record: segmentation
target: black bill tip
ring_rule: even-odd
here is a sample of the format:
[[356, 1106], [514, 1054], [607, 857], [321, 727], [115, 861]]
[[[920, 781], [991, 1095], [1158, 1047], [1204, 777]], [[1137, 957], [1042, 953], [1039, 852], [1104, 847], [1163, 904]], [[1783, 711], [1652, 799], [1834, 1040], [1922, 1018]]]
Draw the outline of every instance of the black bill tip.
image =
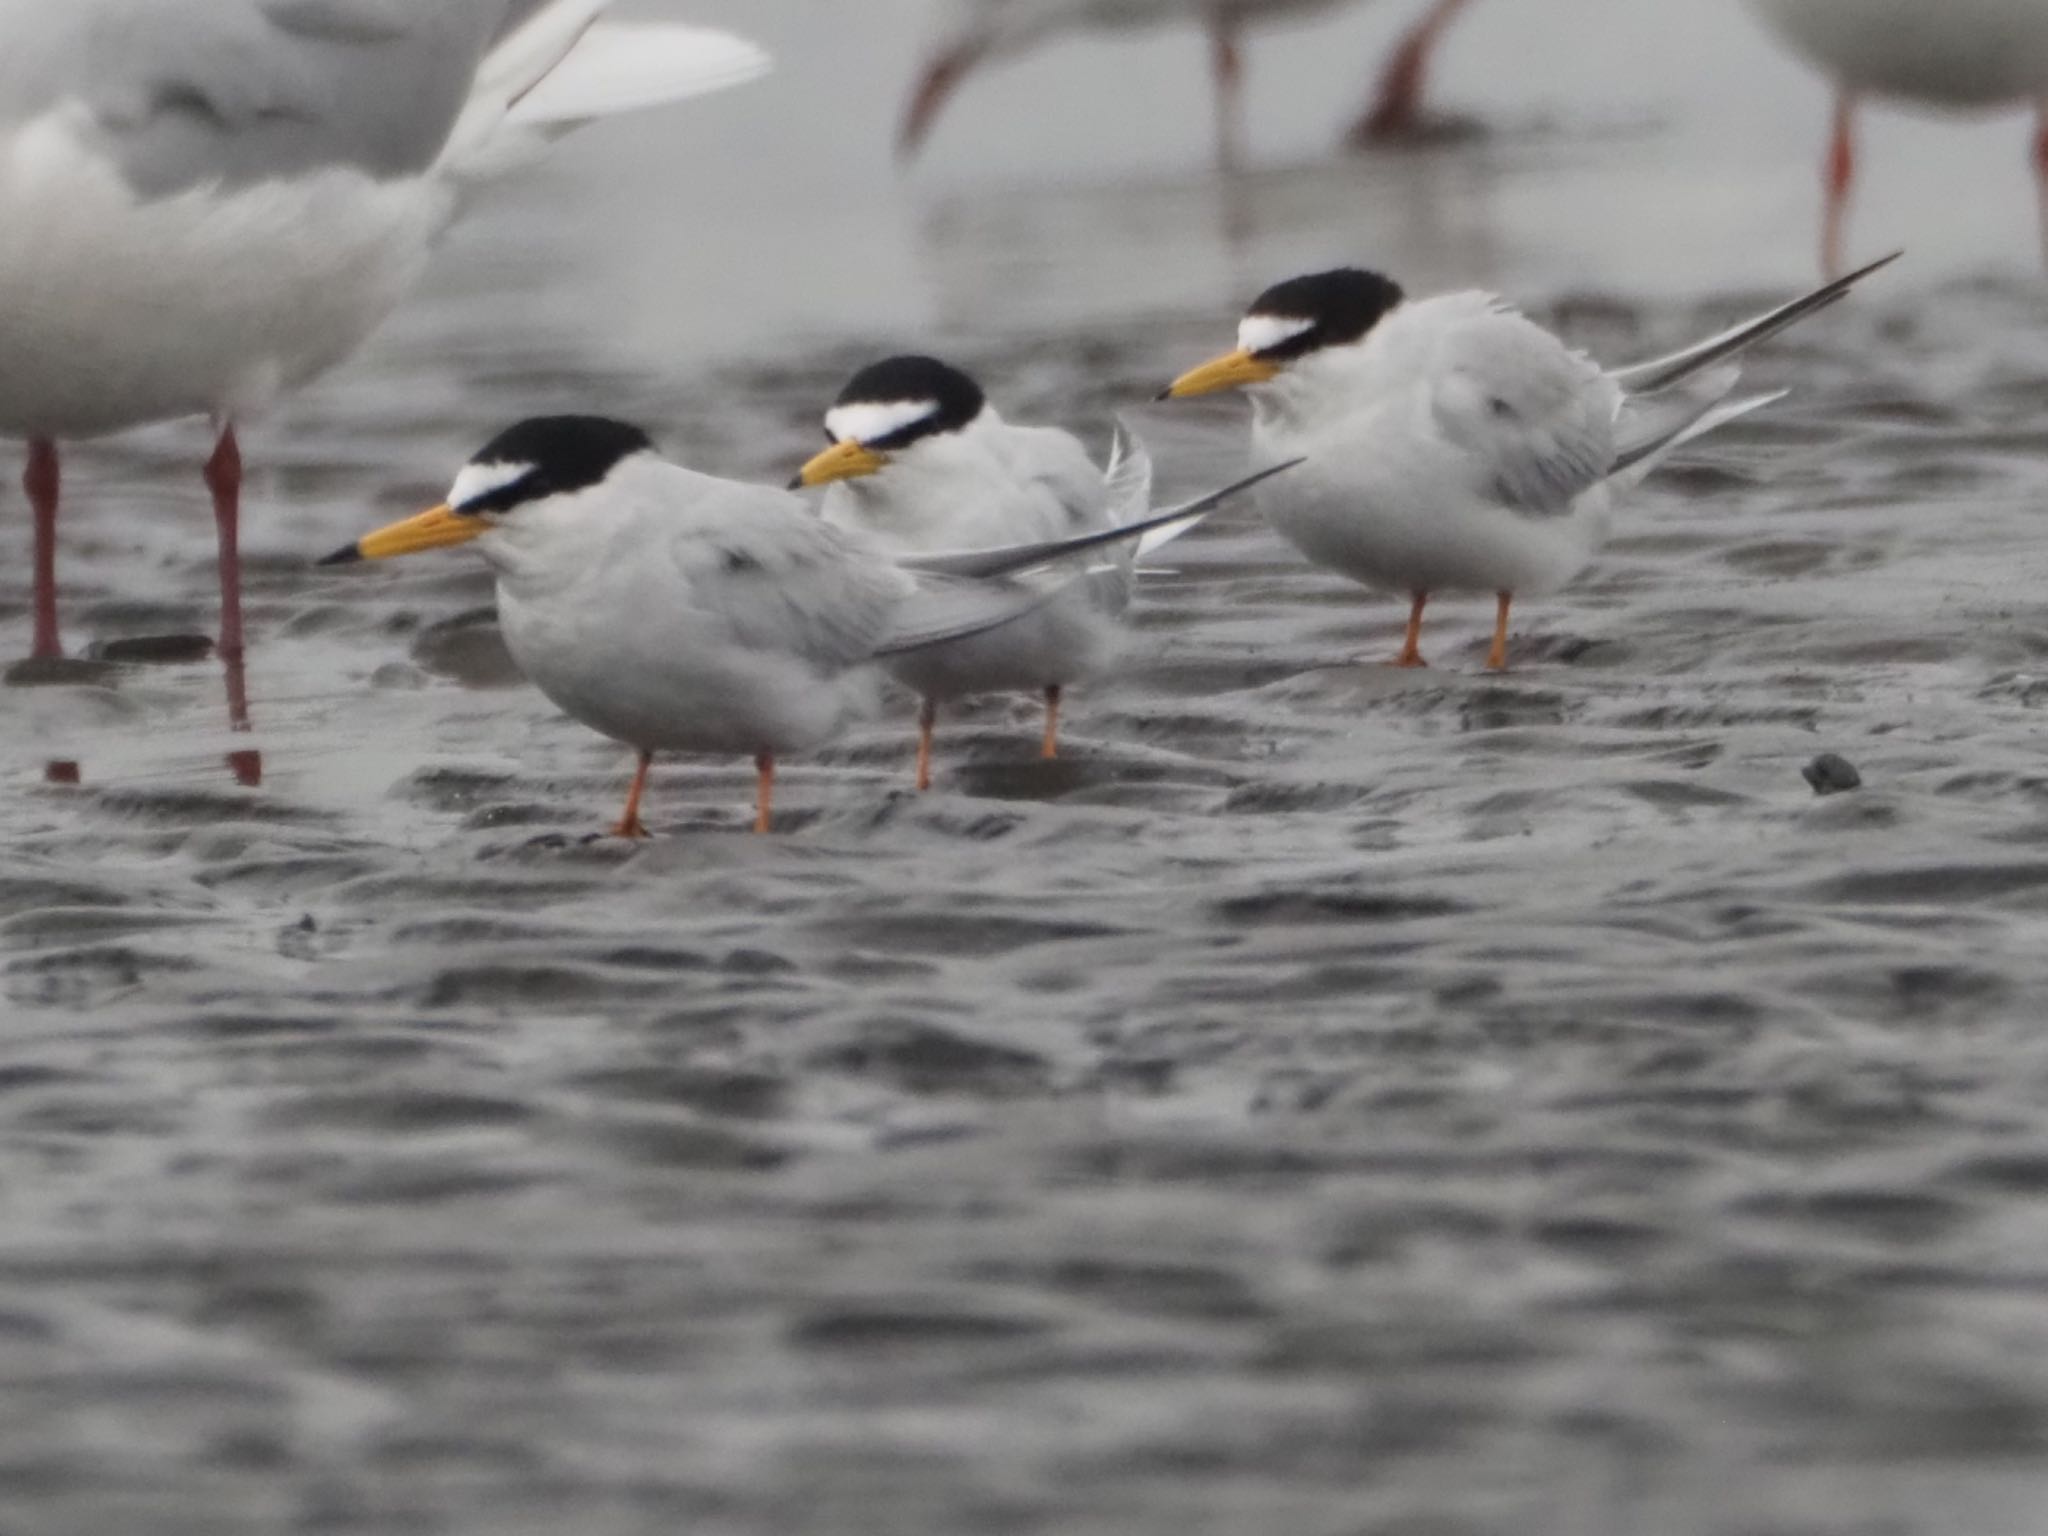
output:
[[793, 492], [805, 489], [805, 482], [802, 473], [797, 473], [787, 482], [786, 489]]
[[358, 544], [349, 544], [319, 559], [315, 564], [322, 567], [343, 565], [360, 562], [363, 558]]
[[1166, 402], [1174, 398], [1173, 387], [1169, 385], [1161, 390], [1151, 398], [1154, 403]]

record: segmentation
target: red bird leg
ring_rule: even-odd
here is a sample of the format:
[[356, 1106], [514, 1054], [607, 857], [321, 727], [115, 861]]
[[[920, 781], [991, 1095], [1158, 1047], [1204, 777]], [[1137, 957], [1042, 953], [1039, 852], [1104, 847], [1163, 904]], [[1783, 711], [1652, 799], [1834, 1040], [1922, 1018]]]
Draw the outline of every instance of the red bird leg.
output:
[[1436, 0], [1424, 17], [1406, 34], [1382, 71], [1372, 105], [1353, 127], [1347, 139], [1355, 147], [1413, 136], [1421, 126], [1423, 97], [1431, 54], [1438, 40], [1469, 0]]
[[55, 441], [45, 437], [31, 440], [23, 485], [33, 513], [34, 565], [33, 581], [34, 631], [31, 656], [37, 659], [56, 659], [63, 655], [59, 630], [56, 570], [56, 523], [60, 492], [60, 461]]
[[1821, 257], [1823, 276], [1830, 280], [1843, 274], [1850, 195], [1856, 171], [1855, 124], [1857, 97], [1847, 89], [1838, 91], [1834, 105], [1830, 141], [1824, 168], [1824, 211]]
[[1212, 67], [1216, 108], [1217, 157], [1219, 169], [1232, 170], [1241, 162], [1243, 143], [1243, 55], [1238, 33], [1239, 25], [1236, 13], [1225, 10], [1214, 13], [1211, 23]]
[[2048, 261], [2048, 99], [2044, 99], [2037, 108], [2037, 124], [2033, 147], [2033, 157], [2040, 205], [2044, 259]]
[[219, 651], [224, 658], [241, 658], [244, 648], [239, 549], [239, 514], [242, 479], [242, 459], [232, 423], [224, 428], [203, 473], [212, 498], [217, 532], [219, 585], [221, 608]]

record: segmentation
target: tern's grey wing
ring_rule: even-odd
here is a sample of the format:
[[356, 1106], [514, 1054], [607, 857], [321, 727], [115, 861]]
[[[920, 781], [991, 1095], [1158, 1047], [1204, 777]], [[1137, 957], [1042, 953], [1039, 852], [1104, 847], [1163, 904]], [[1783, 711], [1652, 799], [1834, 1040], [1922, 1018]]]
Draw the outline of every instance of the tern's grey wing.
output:
[[1458, 326], [1437, 351], [1428, 385], [1430, 409], [1439, 432], [1472, 466], [1476, 490], [1527, 516], [1547, 517], [1568, 514], [1577, 498], [1607, 477], [1616, 464], [1615, 420], [1623, 399], [1620, 388], [1593, 363], [1523, 317], [1507, 311], [1495, 311]]
[[58, 0], [0, 0], [0, 127], [17, 127], [54, 110], [83, 114], [78, 126], [142, 196], [158, 197], [210, 182], [245, 184], [342, 164], [385, 178], [418, 173], [432, 165], [446, 143], [489, 46], [548, 0]]
[[715, 616], [723, 630], [744, 649], [794, 657], [823, 677], [871, 660], [890, 634], [896, 608], [915, 589], [912, 579], [856, 535], [820, 521], [793, 495], [771, 488], [693, 476], [692, 516], [676, 527], [669, 547], [680, 589], [689, 591], [691, 604]]
[[1097, 466], [1078, 439], [1064, 430], [1045, 428], [1012, 428], [1008, 468], [1038, 504], [1029, 518], [1018, 521], [1018, 530], [1037, 537], [1055, 538], [1083, 534], [1109, 526], [1104, 470]]

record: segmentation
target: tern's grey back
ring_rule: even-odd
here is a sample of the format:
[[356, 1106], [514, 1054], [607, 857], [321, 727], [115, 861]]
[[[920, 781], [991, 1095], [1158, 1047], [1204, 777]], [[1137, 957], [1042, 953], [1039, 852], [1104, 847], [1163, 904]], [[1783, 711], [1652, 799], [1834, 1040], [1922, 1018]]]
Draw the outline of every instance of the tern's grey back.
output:
[[139, 194], [157, 198], [205, 183], [245, 184], [331, 166], [351, 166], [383, 179], [415, 174], [431, 166], [449, 139], [484, 55], [495, 41], [548, 0], [0, 0], [0, 132], [16, 130], [46, 112], [77, 102], [90, 117], [86, 127]]

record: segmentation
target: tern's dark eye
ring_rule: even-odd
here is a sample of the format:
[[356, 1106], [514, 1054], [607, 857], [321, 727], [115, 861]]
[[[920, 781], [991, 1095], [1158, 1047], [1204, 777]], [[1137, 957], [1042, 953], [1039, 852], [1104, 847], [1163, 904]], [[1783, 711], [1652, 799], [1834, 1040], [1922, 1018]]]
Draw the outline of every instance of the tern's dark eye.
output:
[[509, 428], [482, 449], [457, 478], [448, 504], [461, 515], [508, 513], [523, 504], [558, 494], [572, 494], [603, 482], [622, 460], [653, 449], [651, 441], [641, 429], [606, 418], [567, 416], [529, 419]]
[[546, 493], [538, 484], [539, 476], [530, 470], [516, 479], [471, 497], [451, 509], [459, 514], [471, 516], [509, 512], [522, 503]]
[[842, 391], [827, 417], [827, 431], [838, 441], [853, 440], [881, 453], [900, 450], [923, 438], [968, 427], [982, 412], [987, 401], [978, 383], [962, 372], [939, 360], [925, 356], [907, 355], [887, 359], [859, 371]]
[[1398, 284], [1377, 273], [1351, 267], [1289, 279], [1264, 291], [1247, 312], [1247, 325], [1257, 322], [1271, 328], [1275, 340], [1255, 350], [1257, 355], [1270, 361], [1290, 361], [1326, 347], [1352, 344], [1364, 339], [1386, 315], [1404, 301], [1405, 294]]

